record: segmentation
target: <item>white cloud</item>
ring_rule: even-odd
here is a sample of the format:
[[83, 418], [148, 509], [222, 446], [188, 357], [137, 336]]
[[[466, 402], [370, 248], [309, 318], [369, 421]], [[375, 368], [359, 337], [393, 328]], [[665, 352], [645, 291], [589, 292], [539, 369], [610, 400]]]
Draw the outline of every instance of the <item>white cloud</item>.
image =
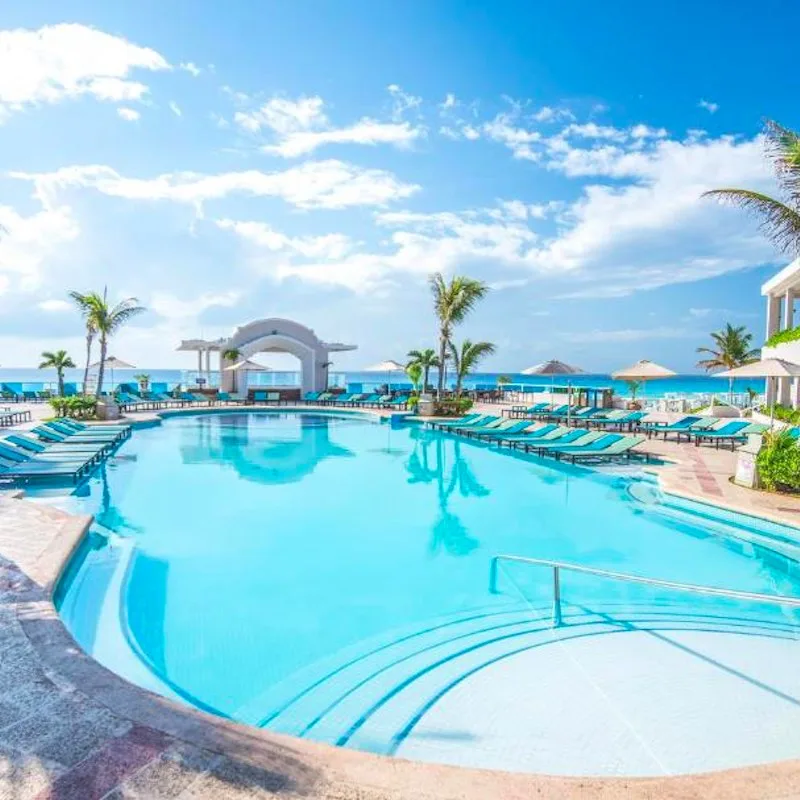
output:
[[178, 117], [182, 116], [182, 111], [180, 107], [174, 101], [170, 101], [168, 108]]
[[220, 219], [215, 222], [220, 229], [230, 231], [254, 245], [271, 252], [287, 252], [312, 259], [334, 260], [344, 258], [352, 249], [354, 244], [348, 236], [341, 234], [328, 234], [320, 236], [290, 237], [276, 230], [265, 223], [250, 221], [238, 221], [230, 219]]
[[134, 109], [126, 107], [119, 107], [117, 111], [118, 116], [124, 120], [129, 121], [138, 121], [141, 116], [139, 112]]
[[204, 310], [216, 306], [231, 307], [236, 305], [241, 297], [241, 293], [233, 290], [222, 292], [209, 292], [190, 299], [163, 292], [155, 292], [150, 298], [147, 305], [148, 309], [174, 324], [196, 319]]
[[717, 103], [703, 99], [698, 102], [698, 107], [706, 110], [713, 115], [719, 109], [719, 105]]
[[42, 268], [48, 260], [58, 254], [65, 245], [79, 236], [79, 228], [69, 207], [44, 204], [41, 210], [29, 216], [23, 216], [10, 206], [0, 206], [0, 225], [4, 231], [0, 239], [0, 288], [32, 291], [38, 288], [41, 282]]
[[450, 110], [454, 108], [458, 105], [458, 101], [454, 93], [446, 93], [445, 98], [439, 106], [440, 110], [445, 112]]
[[397, 123], [383, 123], [367, 118], [363, 119], [349, 127], [319, 131], [300, 131], [289, 134], [277, 145], [267, 145], [262, 148], [266, 152], [289, 158], [308, 154], [325, 145], [332, 144], [352, 144], [367, 145], [388, 144], [400, 147], [408, 147], [417, 139], [424, 135], [424, 130], [407, 122]]
[[422, 98], [405, 92], [396, 84], [391, 84], [386, 88], [393, 100], [392, 109], [392, 119], [397, 122], [402, 121], [406, 113], [413, 110], [418, 110], [422, 103]]
[[556, 108], [548, 106], [544, 106], [537, 111], [530, 115], [531, 119], [537, 122], [553, 122], [561, 120], [574, 120], [575, 116], [569, 109], [563, 108]]
[[263, 146], [264, 152], [290, 158], [309, 154], [323, 146], [333, 144], [354, 144], [367, 145], [388, 144], [400, 147], [410, 146], [414, 141], [424, 135], [424, 129], [398, 119], [406, 109], [416, 106], [418, 99], [405, 94], [398, 86], [388, 87], [395, 99], [394, 116], [396, 121], [384, 122], [365, 117], [351, 125], [337, 128], [331, 124], [324, 110], [324, 102], [319, 96], [301, 97], [295, 100], [281, 97], [274, 97], [254, 111], [237, 111], [234, 116], [234, 122], [247, 132], [255, 134], [265, 129], [273, 133], [277, 142]]
[[48, 299], [38, 303], [37, 307], [42, 310], [47, 312], [58, 313], [71, 310], [75, 307], [72, 304], [64, 300], [56, 299]]
[[265, 172], [254, 170], [207, 175], [188, 172], [168, 173], [149, 179], [123, 177], [110, 167], [95, 165], [66, 167], [50, 173], [11, 173], [11, 177], [33, 182], [38, 197], [49, 203], [61, 190], [73, 187], [92, 188], [106, 195], [135, 200], [170, 201], [192, 205], [202, 214], [203, 203], [233, 194], [280, 197], [288, 203], [303, 209], [318, 208], [337, 209], [360, 205], [381, 206], [410, 196], [418, 190], [418, 186], [401, 182], [390, 173], [375, 169], [364, 169], [336, 160], [305, 163], [283, 171]]
[[197, 65], [190, 61], [188, 62], [183, 62], [178, 65], [180, 69], [189, 73], [194, 77], [196, 77], [200, 75], [202, 71]]
[[238, 111], [234, 116], [235, 123], [250, 133], [257, 133], [264, 127], [283, 137], [299, 131], [305, 131], [326, 126], [328, 122], [324, 109], [324, 101], [318, 96], [308, 97], [302, 96], [296, 100], [280, 97], [274, 97], [257, 109], [249, 112]]
[[154, 50], [136, 45], [126, 40], [80, 24], [59, 24], [34, 30], [19, 29], [0, 31], [0, 118], [34, 104], [52, 103], [88, 94], [100, 100], [116, 102], [138, 100], [148, 91], [144, 84], [128, 79], [134, 70], [165, 70], [171, 68], [165, 58]]

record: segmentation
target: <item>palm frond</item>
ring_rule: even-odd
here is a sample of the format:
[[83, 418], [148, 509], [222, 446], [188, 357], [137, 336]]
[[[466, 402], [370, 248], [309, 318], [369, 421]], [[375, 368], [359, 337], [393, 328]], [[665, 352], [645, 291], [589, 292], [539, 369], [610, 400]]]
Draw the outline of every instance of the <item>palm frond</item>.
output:
[[768, 156], [773, 162], [778, 180], [783, 190], [794, 202], [795, 206], [800, 207], [800, 135], [772, 120], [766, 120], [764, 133], [766, 141], [765, 149]]
[[704, 192], [703, 197], [713, 197], [741, 208], [761, 218], [760, 228], [781, 252], [793, 254], [800, 251], [800, 212], [780, 201], [758, 192], [744, 189], [723, 188]]

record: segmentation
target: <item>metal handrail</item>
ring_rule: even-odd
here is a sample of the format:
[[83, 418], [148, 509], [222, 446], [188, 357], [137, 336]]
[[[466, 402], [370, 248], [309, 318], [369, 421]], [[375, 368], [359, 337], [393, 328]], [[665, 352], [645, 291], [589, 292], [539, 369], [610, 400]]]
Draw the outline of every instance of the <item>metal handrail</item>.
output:
[[561, 603], [561, 591], [560, 570], [582, 573], [609, 579], [654, 586], [687, 592], [796, 607], [800, 607], [800, 598], [747, 592], [676, 582], [621, 573], [565, 562], [512, 555], [500, 554], [492, 557], [490, 568], [490, 592], [497, 593], [497, 581], [498, 565], [501, 560], [527, 564], [540, 567], [550, 567], [553, 571], [553, 622], [556, 627], [562, 624]]

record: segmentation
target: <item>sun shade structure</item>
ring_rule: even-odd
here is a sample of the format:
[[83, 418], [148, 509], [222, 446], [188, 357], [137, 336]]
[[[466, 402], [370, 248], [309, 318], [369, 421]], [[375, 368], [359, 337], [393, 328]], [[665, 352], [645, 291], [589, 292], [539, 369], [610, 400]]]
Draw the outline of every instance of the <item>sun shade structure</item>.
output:
[[400, 372], [405, 373], [406, 367], [394, 360], [389, 359], [365, 368], [364, 372], [377, 372], [386, 373], [387, 377], [387, 388], [390, 388], [390, 381], [392, 373]]
[[612, 378], [620, 380], [646, 380], [670, 377], [676, 375], [675, 372], [654, 362], [647, 360], [640, 360], [639, 362], [624, 369], [612, 373]]
[[649, 360], [640, 360], [629, 367], [612, 373], [612, 377], [617, 380], [630, 381], [641, 381], [643, 385], [643, 390], [642, 394], [644, 394], [644, 384], [649, 380], [671, 377], [677, 374], [669, 369]]
[[[571, 375], [585, 373], [582, 369], [565, 363], [557, 359], [553, 359], [522, 370], [522, 374], [529, 375], [551, 376], [552, 379], [557, 375]], [[567, 413], [567, 425], [570, 426], [571, 416], [571, 404], [572, 386], [568, 380], [567, 389], [567, 400], [568, 404]], [[551, 401], [554, 393], [553, 381], [551, 381]]]
[[[114, 356], [108, 356], [103, 363], [104, 363], [105, 368], [112, 370], [117, 369], [134, 369], [135, 366]], [[102, 363], [99, 361], [90, 365], [90, 369], [98, 369]]]
[[113, 356], [107, 356], [104, 362], [99, 361], [90, 365], [90, 369], [98, 369], [103, 362], [104, 368], [109, 370], [111, 374], [111, 390], [113, 394], [114, 382], [114, 369], [134, 369], [135, 366], [112, 355]]
[[521, 374], [528, 375], [536, 375], [549, 376], [579, 374], [584, 373], [584, 370], [555, 359], [553, 359], [522, 370]]
[[[771, 358], [757, 361], [715, 374], [714, 377], [725, 378], [765, 378], [769, 381], [778, 378], [791, 378], [800, 377], [800, 366], [781, 359]], [[770, 426], [774, 421], [774, 414], [776, 392], [771, 393], [772, 400], [770, 404]]]
[[245, 359], [229, 366], [224, 368], [224, 371], [240, 371], [242, 370], [258, 372], [268, 372], [272, 371], [271, 368], [256, 362], [249, 359]]

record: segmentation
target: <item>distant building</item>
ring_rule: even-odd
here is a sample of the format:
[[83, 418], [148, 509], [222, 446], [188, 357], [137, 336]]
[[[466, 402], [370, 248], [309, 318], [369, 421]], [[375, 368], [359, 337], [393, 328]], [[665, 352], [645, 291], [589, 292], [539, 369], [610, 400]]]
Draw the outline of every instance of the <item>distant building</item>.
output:
[[[761, 292], [766, 299], [766, 341], [778, 332], [794, 328], [794, 308], [795, 298], [800, 295], [800, 259], [799, 257], [763, 284]], [[768, 403], [772, 401], [772, 392], [776, 391], [776, 401], [784, 405], [790, 405], [796, 408], [800, 406], [800, 379], [781, 378], [776, 380], [777, 386], [775, 390], [767, 385]], [[791, 363], [800, 365], [800, 331], [798, 331], [798, 338], [768, 347], [762, 347], [762, 359], [778, 358]]]

